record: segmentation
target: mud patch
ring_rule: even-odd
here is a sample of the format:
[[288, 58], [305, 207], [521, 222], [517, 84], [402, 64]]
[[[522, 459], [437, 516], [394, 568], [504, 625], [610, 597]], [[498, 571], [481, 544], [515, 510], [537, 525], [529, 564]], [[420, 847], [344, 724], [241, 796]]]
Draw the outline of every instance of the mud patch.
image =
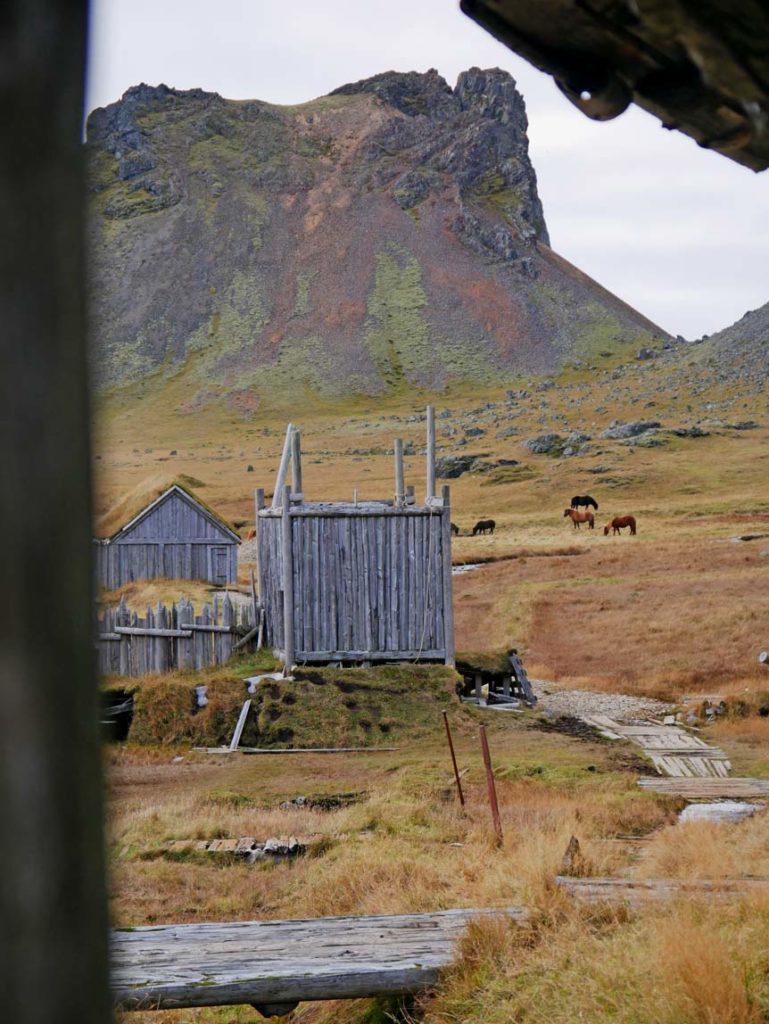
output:
[[537, 718], [528, 723], [528, 728], [546, 732], [556, 732], [583, 740], [604, 744], [609, 743], [608, 739], [600, 734], [596, 728], [579, 718], [566, 715], [562, 715], [552, 718]]

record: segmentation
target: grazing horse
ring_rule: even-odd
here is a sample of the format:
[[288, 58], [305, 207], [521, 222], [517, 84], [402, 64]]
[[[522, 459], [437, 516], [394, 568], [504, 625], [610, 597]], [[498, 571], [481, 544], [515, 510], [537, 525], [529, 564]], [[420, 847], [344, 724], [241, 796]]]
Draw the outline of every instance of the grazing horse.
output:
[[608, 535], [611, 529], [614, 535], [619, 534], [623, 528], [628, 527], [631, 535], [636, 536], [636, 520], [634, 516], [630, 515], [616, 517], [608, 524], [604, 528], [604, 536]]
[[580, 512], [573, 508], [569, 508], [564, 510], [563, 516], [570, 518], [575, 529], [579, 529], [582, 523], [587, 522], [590, 529], [594, 529], [594, 516], [592, 512], [588, 511], [584, 512]]
[[452, 522], [450, 525], [451, 534], [457, 536], [458, 536], [460, 531], [458, 526]]
[[472, 533], [473, 536], [480, 534], [493, 534], [495, 530], [496, 525], [495, 520], [489, 519], [487, 520], [481, 520], [477, 522], [473, 528]]
[[574, 509], [581, 507], [589, 508], [591, 505], [594, 510], [598, 511], [598, 504], [592, 496], [588, 495], [584, 495], [582, 496], [574, 496], [571, 500], [571, 508]]

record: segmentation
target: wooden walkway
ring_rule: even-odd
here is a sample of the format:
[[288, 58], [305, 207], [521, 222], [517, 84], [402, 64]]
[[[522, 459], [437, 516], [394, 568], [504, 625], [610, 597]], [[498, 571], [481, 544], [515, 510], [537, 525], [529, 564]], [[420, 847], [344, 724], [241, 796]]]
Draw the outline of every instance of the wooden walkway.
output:
[[453, 961], [457, 942], [470, 920], [499, 915], [521, 921], [527, 913], [521, 907], [495, 910], [458, 910], [394, 916], [348, 917], [261, 922], [167, 925], [113, 931], [112, 940], [112, 988], [116, 1005], [126, 1011], [223, 1005], [252, 1004], [266, 1016], [285, 1014], [300, 1001], [353, 998], [413, 992], [437, 983], [441, 970]]
[[674, 724], [667, 725], [657, 722], [645, 722], [630, 724], [619, 723], [605, 715], [583, 715], [581, 719], [595, 728], [603, 735], [612, 739], [626, 739], [640, 746], [644, 755], [650, 760], [661, 777], [641, 778], [638, 783], [642, 788], [691, 800], [700, 799], [745, 799], [769, 797], [769, 780], [760, 779], [729, 777], [731, 766], [728, 755]]
[[605, 736], [615, 739], [628, 739], [641, 747], [645, 756], [649, 758], [660, 775], [679, 778], [706, 777], [726, 778], [731, 768], [727, 755], [719, 749], [710, 746], [701, 739], [676, 725], [667, 725], [657, 722], [646, 722], [629, 725], [619, 723], [603, 715], [583, 716], [584, 720], [595, 727]]

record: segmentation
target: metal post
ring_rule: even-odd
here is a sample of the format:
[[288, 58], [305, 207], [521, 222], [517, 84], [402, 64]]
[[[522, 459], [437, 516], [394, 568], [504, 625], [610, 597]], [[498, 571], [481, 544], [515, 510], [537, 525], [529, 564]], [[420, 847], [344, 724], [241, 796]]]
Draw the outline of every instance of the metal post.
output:
[[394, 441], [395, 486], [395, 498], [396, 506], [400, 507], [403, 505], [405, 496], [404, 471], [403, 456], [403, 440], [399, 438]]
[[284, 676], [290, 675], [295, 660], [294, 639], [294, 604], [293, 581], [293, 555], [292, 532], [290, 513], [290, 489], [287, 484], [284, 489], [282, 512], [283, 591], [284, 643]]
[[292, 477], [292, 489], [294, 496], [301, 496], [303, 491], [302, 484], [301, 451], [300, 431], [296, 429], [292, 432], [291, 449]]
[[452, 738], [447, 711], [442, 711], [453, 768], [460, 803], [464, 808], [465, 802], [460, 777], [458, 770]]
[[492, 816], [496, 845], [501, 846], [503, 841], [503, 837], [496, 792], [495, 783], [488, 744], [485, 725], [481, 725], [479, 730], [482, 753], [486, 774], [487, 787]]
[[427, 437], [426, 460], [426, 500], [428, 501], [435, 497], [435, 423], [434, 410], [433, 406], [428, 405], [426, 410], [427, 416]]

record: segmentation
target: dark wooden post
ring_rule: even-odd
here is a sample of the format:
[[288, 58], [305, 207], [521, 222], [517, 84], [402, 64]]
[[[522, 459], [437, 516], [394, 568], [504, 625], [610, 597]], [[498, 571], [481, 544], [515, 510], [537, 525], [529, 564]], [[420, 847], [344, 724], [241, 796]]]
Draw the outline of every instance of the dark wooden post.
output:
[[460, 776], [458, 769], [448, 717], [448, 713], [444, 710], [442, 713], [452, 762], [454, 775], [460, 803], [464, 808], [465, 803]]
[[84, 183], [81, 139], [87, 0], [4, 0], [0, 21], [0, 318], [2, 329], [0, 380], [0, 537], [0, 677], [3, 683], [0, 728], [0, 995], [3, 1019], [19, 1024], [104, 1024], [110, 1016], [107, 970], [107, 922], [103, 862], [102, 815], [95, 653], [93, 647], [92, 562], [84, 271]]

